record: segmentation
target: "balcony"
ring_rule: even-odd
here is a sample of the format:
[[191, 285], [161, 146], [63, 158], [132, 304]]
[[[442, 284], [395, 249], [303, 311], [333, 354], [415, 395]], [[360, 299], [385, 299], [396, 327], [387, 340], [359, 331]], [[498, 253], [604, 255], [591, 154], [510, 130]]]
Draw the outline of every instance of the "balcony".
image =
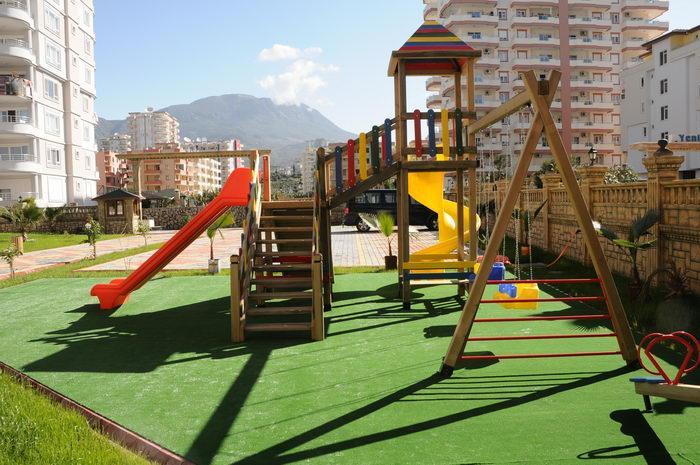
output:
[[475, 67], [486, 68], [497, 68], [501, 65], [497, 57], [489, 56], [482, 56], [483, 57], [478, 58], [475, 64]]
[[514, 37], [512, 40], [512, 48], [523, 46], [546, 47], [558, 48], [560, 44], [560, 41], [558, 37], [549, 37], [545, 35], [544, 36], [532, 37]]
[[535, 15], [533, 16], [517, 16], [513, 17], [511, 22], [513, 26], [554, 26], [558, 27], [559, 22], [559, 18], [554, 16], [544, 15]]
[[588, 8], [593, 7], [598, 8], [609, 9], [612, 3], [608, 0], [569, 0], [569, 8], [581, 8], [579, 7]]
[[661, 31], [665, 31], [669, 29], [670, 23], [667, 21], [663, 21], [653, 20], [638, 18], [624, 18], [622, 25], [622, 31], [638, 29], [651, 29]]
[[432, 77], [426, 80], [426, 90], [430, 92], [438, 92], [441, 90], [442, 84], [442, 77]]
[[480, 89], [491, 88], [500, 88], [502, 84], [498, 78], [485, 76], [475, 76], [475, 87]]
[[22, 135], [33, 136], [35, 133], [35, 128], [33, 127], [31, 118], [27, 116], [8, 116], [0, 116], [0, 138], [13, 137], [11, 136]]
[[631, 52], [644, 51], [645, 49], [643, 45], [646, 41], [645, 39], [637, 38], [633, 39], [625, 40], [622, 45], [622, 52]]
[[605, 50], [608, 50], [612, 48], [612, 41], [609, 39], [578, 38], [570, 38], [569, 41], [571, 48], [577, 48]]
[[573, 131], [588, 132], [592, 131], [607, 132], [612, 132], [616, 129], [612, 122], [605, 122], [583, 121], [573, 121], [571, 124], [571, 128]]
[[570, 60], [570, 68], [587, 69], [612, 69], [612, 63], [608, 60], [597, 60], [586, 58], [582, 59]]
[[569, 19], [569, 23], [570, 27], [574, 28], [574, 27], [590, 29], [590, 28], [599, 29], [611, 29], [612, 23], [610, 19], [600, 19], [589, 17], [576, 17]]
[[427, 5], [424, 7], [423, 14], [424, 20], [433, 20], [437, 19], [438, 10], [435, 6]]
[[570, 86], [572, 90], [606, 90], [608, 91], [613, 89], [613, 84], [611, 80], [607, 80], [581, 79], [575, 78], [570, 81]]
[[578, 101], [571, 101], [571, 110], [596, 111], [612, 111], [614, 108], [614, 103], [611, 101], [604, 102], [585, 100]]
[[560, 60], [557, 58], [551, 58], [542, 57], [538, 58], [517, 58], [512, 61], [513, 69], [531, 69], [556, 68], [560, 66]]
[[596, 143], [585, 142], [581, 143], [572, 143], [572, 152], [583, 152], [587, 153], [591, 147], [595, 147], [596, 150], [600, 153], [609, 153], [615, 151], [616, 147], [610, 143]]
[[3, 148], [4, 150], [0, 151], [0, 171], [5, 172], [35, 172], [39, 169], [38, 165], [39, 161], [37, 156], [33, 154], [23, 153], [6, 153], [7, 148]]
[[0, 30], [6, 31], [21, 30], [35, 27], [29, 12], [27, 2], [24, 0], [0, 0]]
[[558, 6], [558, 0], [512, 0], [512, 6], [515, 7], [522, 6], [526, 7], [530, 6], [533, 7], [537, 6], [554, 7]]
[[32, 97], [32, 88], [29, 80], [21, 78], [14, 78], [9, 75], [0, 75], [0, 104], [23, 104], [28, 102]]
[[475, 96], [475, 106], [477, 110], [488, 110], [496, 108], [502, 104], [499, 99], [490, 99], [483, 96]]
[[434, 109], [434, 110], [443, 108], [442, 107], [443, 99], [440, 95], [432, 95], [427, 97], [426, 104], [428, 109]]
[[466, 41], [469, 45], [478, 46], [486, 46], [497, 47], [500, 42], [499, 37], [494, 35], [476, 34], [471, 34], [467, 36]]
[[[439, 17], [445, 17], [449, 15], [444, 14], [449, 7], [455, 6], [461, 3], [464, 3], [463, 0], [442, 0], [442, 1], [439, 7]], [[495, 7], [497, 4], [497, 0], [482, 0], [477, 3], [481, 6], [488, 6]]]
[[485, 14], [477, 12], [451, 15], [445, 25], [449, 30], [449, 28], [461, 25], [481, 25], [495, 27], [497, 26], [499, 21], [497, 16], [493, 14]]
[[633, 9], [643, 9], [645, 10], [650, 9], [657, 10], [661, 10], [665, 11], [669, 9], [669, 0], [623, 0], [622, 11]]
[[22, 39], [4, 37], [0, 37], [0, 55], [2, 58], [3, 65], [10, 66], [33, 64], [35, 63], [35, 58], [29, 46], [28, 42]]

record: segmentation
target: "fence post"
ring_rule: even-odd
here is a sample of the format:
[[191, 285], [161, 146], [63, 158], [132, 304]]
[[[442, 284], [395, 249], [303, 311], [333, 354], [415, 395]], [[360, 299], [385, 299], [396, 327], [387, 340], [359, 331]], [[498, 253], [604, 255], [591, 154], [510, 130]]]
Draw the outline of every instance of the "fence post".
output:
[[[591, 218], [595, 219], [593, 209], [592, 188], [595, 186], [604, 184], [604, 176], [608, 169], [606, 166], [596, 165], [592, 166], [583, 166], [578, 168], [577, 170], [580, 177], [580, 189]], [[589, 265], [592, 263], [587, 250], [584, 250], [583, 263]]]
[[547, 202], [542, 212], [543, 219], [544, 249], [549, 251], [552, 245], [551, 240], [552, 234], [550, 218], [550, 215], [552, 211], [553, 203], [551, 192], [552, 190], [561, 186], [561, 176], [557, 173], [550, 173], [540, 176], [543, 184], [543, 201]]
[[240, 277], [240, 257], [237, 255], [232, 255], [230, 265], [231, 299], [231, 338], [233, 342], [244, 342], [244, 317], [242, 313]]
[[323, 295], [323, 285], [322, 256], [316, 252], [312, 258], [312, 319], [311, 338], [315, 341], [321, 341], [325, 338]]
[[656, 209], [660, 215], [659, 223], [653, 227], [651, 231], [653, 236], [657, 238], [656, 246], [650, 253], [646, 254], [647, 260], [647, 274], [652, 272], [664, 264], [664, 259], [665, 241], [660, 227], [664, 222], [663, 200], [662, 196], [663, 184], [673, 181], [677, 179], [680, 167], [686, 158], [682, 156], [675, 156], [671, 150], [666, 149], [667, 141], [661, 140], [659, 143], [659, 149], [654, 152], [649, 153], [642, 161], [647, 170], [648, 175], [647, 180], [647, 207], [650, 209]]

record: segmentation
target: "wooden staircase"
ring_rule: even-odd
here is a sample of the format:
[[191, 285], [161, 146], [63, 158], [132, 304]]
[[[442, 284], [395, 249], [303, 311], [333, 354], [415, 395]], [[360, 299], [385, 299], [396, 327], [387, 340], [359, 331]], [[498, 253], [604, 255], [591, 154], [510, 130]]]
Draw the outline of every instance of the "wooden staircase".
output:
[[[315, 340], [323, 339], [322, 307], [319, 325], [314, 299], [320, 299], [320, 289], [314, 289], [313, 273], [314, 263], [313, 243], [314, 235], [314, 214], [313, 203], [310, 199], [297, 201], [263, 201], [261, 207], [251, 274], [247, 296], [244, 330], [245, 337], [255, 334], [277, 333], [301, 335], [307, 333]], [[315, 304], [322, 306], [320, 301]], [[318, 267], [320, 271], [320, 256]]]

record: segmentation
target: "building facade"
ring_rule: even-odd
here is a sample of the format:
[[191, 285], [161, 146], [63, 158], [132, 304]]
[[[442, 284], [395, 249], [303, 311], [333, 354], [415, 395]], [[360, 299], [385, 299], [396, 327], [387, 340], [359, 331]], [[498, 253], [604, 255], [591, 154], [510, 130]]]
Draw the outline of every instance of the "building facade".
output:
[[94, 13], [93, 0], [13, 0], [0, 3], [0, 204], [7, 205], [21, 198], [34, 197], [40, 206], [59, 206], [67, 204], [90, 204], [97, 191], [98, 172], [96, 167], [94, 131], [97, 119], [94, 109], [95, 96]]
[[[479, 117], [525, 89], [520, 73], [534, 69], [539, 77], [554, 69], [562, 70], [562, 81], [552, 106], [555, 121], [572, 156], [586, 159], [590, 147], [595, 147], [606, 165], [623, 163], [620, 133], [620, 77], [622, 70], [639, 62], [645, 42], [667, 31], [668, 23], [654, 20], [668, 10], [669, 1], [658, 0], [425, 0], [424, 19], [437, 20], [470, 45], [482, 51], [482, 57], [476, 63], [476, 109]], [[512, 164], [519, 154], [530, 125], [530, 112], [524, 111], [510, 117], [478, 135], [477, 143], [482, 155], [484, 168], [489, 169], [496, 157], [506, 156]], [[454, 80], [436, 77], [427, 80], [426, 89], [431, 93], [427, 99], [428, 108], [454, 107]], [[544, 139], [538, 148], [530, 170], [536, 170], [543, 160], [552, 157]]]
[[97, 169], [100, 175], [97, 188], [97, 194], [101, 195], [114, 190], [123, 188], [127, 185], [128, 171], [128, 166], [127, 162], [118, 158], [116, 154], [124, 152], [101, 151], [96, 154]]
[[[638, 65], [625, 70], [622, 74], [623, 95], [622, 104], [622, 130], [623, 150], [627, 153], [628, 166], [643, 174], [646, 170], [642, 162], [644, 154], [629, 147], [634, 143], [664, 139], [674, 142], [700, 142], [700, 26], [687, 30], [675, 30], [644, 44], [647, 51]], [[684, 152], [685, 160], [680, 169], [680, 176], [687, 179], [700, 177], [700, 152]]]
[[167, 112], [157, 111], [153, 111], [153, 108], [148, 108], [145, 112], [130, 112], [127, 118], [127, 132], [131, 139], [131, 146], [133, 151], [142, 151], [155, 148], [159, 144], [176, 144], [180, 142], [179, 123], [176, 119]]
[[[182, 146], [183, 150], [188, 152], [209, 151], [221, 150], [223, 151], [242, 150], [243, 146], [239, 139], [230, 139], [214, 140], [210, 141], [205, 138], [199, 138], [192, 140], [185, 137]], [[219, 158], [211, 161], [202, 159], [201, 163], [211, 165], [212, 170], [216, 164], [219, 174], [218, 187], [212, 187], [212, 189], [218, 189], [225, 183], [229, 176], [237, 167], [242, 166], [242, 159], [236, 158]], [[215, 184], [212, 179], [210, 184]]]
[[131, 143], [131, 136], [127, 134], [115, 133], [108, 137], [101, 139], [98, 143], [98, 147], [100, 151], [105, 152], [125, 153], [132, 150]]

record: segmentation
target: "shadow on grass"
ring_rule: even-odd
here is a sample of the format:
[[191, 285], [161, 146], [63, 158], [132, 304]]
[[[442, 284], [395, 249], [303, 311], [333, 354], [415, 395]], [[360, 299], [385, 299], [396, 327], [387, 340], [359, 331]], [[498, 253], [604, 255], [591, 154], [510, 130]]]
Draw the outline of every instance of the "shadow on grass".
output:
[[[515, 407], [546, 398], [552, 395], [587, 386], [628, 373], [629, 369], [625, 367], [597, 374], [527, 393], [519, 397], [499, 396], [497, 392], [489, 392], [495, 396], [481, 400], [496, 400], [496, 402], [468, 409], [428, 420], [420, 421], [407, 425], [364, 435], [349, 439], [331, 442], [305, 450], [297, 450], [306, 444], [343, 427], [377, 412], [397, 402], [435, 401], [439, 398], [421, 399], [420, 394], [430, 390], [430, 388], [441, 384], [442, 380], [435, 375], [407, 386], [369, 404], [281, 442], [234, 463], [241, 464], [280, 464], [293, 463], [323, 456], [327, 456], [355, 448], [391, 440], [404, 436], [441, 427], [498, 411]], [[464, 400], [464, 397], [454, 398], [449, 395], [439, 400]], [[444, 380], [447, 384], [451, 380]]]

